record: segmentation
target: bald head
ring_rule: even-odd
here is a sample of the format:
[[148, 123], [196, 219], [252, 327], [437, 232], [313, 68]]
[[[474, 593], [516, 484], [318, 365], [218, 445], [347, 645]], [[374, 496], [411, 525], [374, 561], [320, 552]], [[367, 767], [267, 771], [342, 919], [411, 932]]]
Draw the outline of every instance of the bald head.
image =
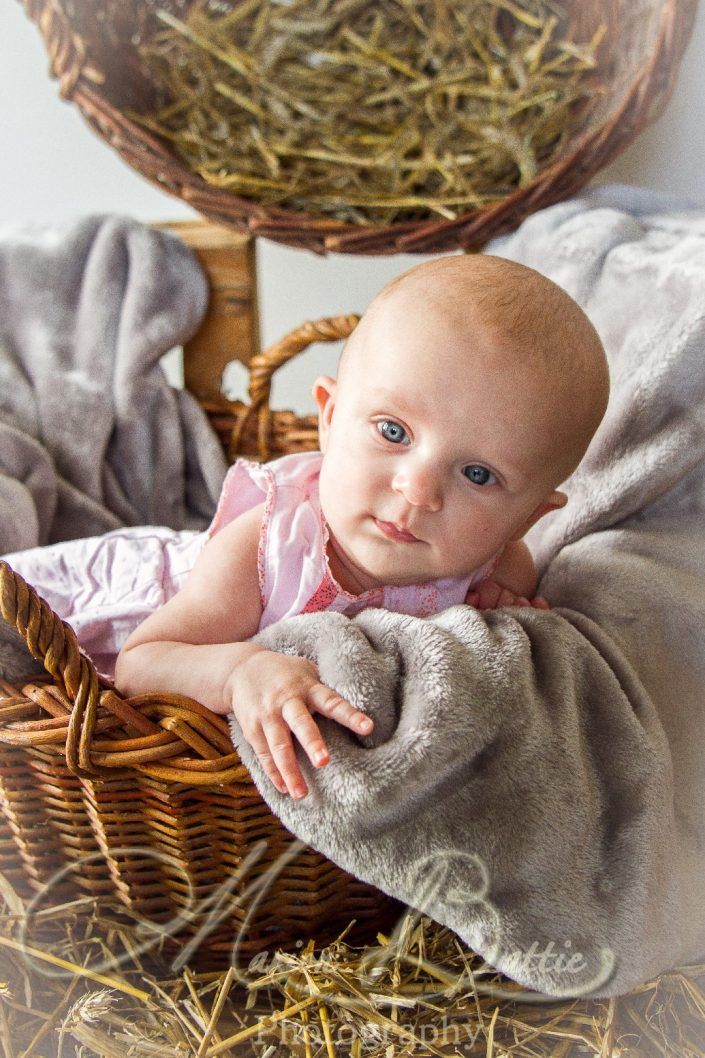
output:
[[[385, 355], [374, 335], [410, 318], [429, 330], [428, 354], [432, 358], [447, 346], [451, 334], [454, 348], [469, 367], [501, 373], [523, 388], [529, 387], [543, 407], [543, 414], [555, 455], [555, 485], [566, 479], [579, 464], [606, 410], [609, 394], [609, 371], [602, 342], [586, 314], [563, 289], [532, 268], [498, 257], [481, 254], [443, 257], [423, 263], [394, 278], [376, 295], [343, 350], [338, 369], [338, 385], [343, 385], [351, 377], [364, 378], [367, 358]], [[490, 339], [478, 343], [478, 333]], [[433, 335], [439, 336], [434, 349]]]

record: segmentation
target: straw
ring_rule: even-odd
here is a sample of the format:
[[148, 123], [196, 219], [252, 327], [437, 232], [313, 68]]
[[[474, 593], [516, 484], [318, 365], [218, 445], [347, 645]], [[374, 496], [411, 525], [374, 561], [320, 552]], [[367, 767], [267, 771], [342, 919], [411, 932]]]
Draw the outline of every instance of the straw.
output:
[[212, 186], [262, 203], [326, 216], [364, 226], [429, 217], [452, 218], [502, 200], [516, 188], [527, 186], [564, 151], [587, 121], [605, 89], [595, 77], [605, 26], [599, 26], [588, 40], [571, 39], [565, 12], [552, 0], [361, 0], [250, 0], [223, 14], [216, 4], [195, 4], [183, 19], [157, 6], [157, 28], [137, 49], [165, 104], [153, 113], [129, 114], [145, 128], [167, 139], [180, 159]]
[[[379, 933], [377, 943], [358, 949], [345, 943], [345, 932], [329, 945], [317, 948], [314, 937], [296, 951], [262, 951], [245, 969], [197, 973], [185, 965], [177, 975], [157, 951], [139, 954], [142, 937], [127, 908], [86, 897], [48, 908], [29, 919], [24, 903], [0, 874], [7, 911], [0, 913], [0, 931], [7, 940], [22, 925], [24, 941], [4, 946], [8, 956], [0, 984], [0, 1054], [21, 1058], [56, 1058], [75, 1053], [84, 1058], [235, 1058], [246, 1055], [339, 1056], [389, 1058], [398, 1055], [452, 1055], [473, 1058], [649, 1058], [703, 1058], [705, 1034], [705, 965], [678, 968], [622, 997], [599, 1000], [546, 1000], [539, 996], [520, 997], [518, 986], [495, 971], [448, 930], [416, 911], [407, 911], [391, 937]], [[43, 972], [51, 964], [66, 970], [60, 976]], [[103, 981], [98, 989], [90, 977]]]

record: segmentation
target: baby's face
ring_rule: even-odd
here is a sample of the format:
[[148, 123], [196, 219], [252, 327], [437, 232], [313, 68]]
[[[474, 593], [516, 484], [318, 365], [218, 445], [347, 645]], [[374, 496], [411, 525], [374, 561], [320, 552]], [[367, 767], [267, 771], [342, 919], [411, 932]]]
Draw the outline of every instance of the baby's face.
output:
[[344, 588], [355, 593], [384, 584], [410, 584], [438, 578], [465, 576], [491, 558], [508, 540], [522, 536], [538, 517], [565, 502], [565, 494], [552, 491], [552, 433], [545, 386], [517, 366], [517, 356], [506, 355], [498, 340], [478, 326], [470, 336], [453, 321], [391, 309], [380, 311], [363, 333], [339, 385], [327, 376], [318, 379], [313, 389], [319, 408], [320, 442], [324, 455], [319, 482], [321, 506], [330, 531], [329, 556], [332, 572]]

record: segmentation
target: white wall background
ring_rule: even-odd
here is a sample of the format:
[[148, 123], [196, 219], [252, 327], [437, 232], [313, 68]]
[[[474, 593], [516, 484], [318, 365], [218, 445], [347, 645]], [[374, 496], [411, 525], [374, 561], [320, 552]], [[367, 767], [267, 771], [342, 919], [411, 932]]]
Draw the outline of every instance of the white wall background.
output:
[[[158, 190], [128, 166], [88, 128], [76, 108], [60, 99], [56, 82], [48, 77], [48, 60], [38, 31], [15, 0], [0, 2], [0, 222], [63, 222], [90, 212], [118, 212], [146, 221], [189, 218], [197, 215], [181, 201]], [[417, 254], [383, 258], [330, 255], [324, 257], [259, 239], [257, 252], [262, 341], [265, 346], [306, 319], [346, 312], [361, 312], [386, 280], [425, 259]], [[705, 207], [705, 63], [705, 3], [701, 3], [690, 45], [684, 59], [675, 93], [663, 117], [646, 131], [614, 163], [595, 178], [594, 185], [618, 180], [685, 197], [693, 204]], [[280, 370], [273, 385], [272, 405], [292, 408], [301, 414], [315, 410], [309, 391], [312, 380], [320, 372], [335, 374], [338, 346], [320, 346]], [[242, 380], [235, 371], [227, 376], [230, 395], [243, 396]]]

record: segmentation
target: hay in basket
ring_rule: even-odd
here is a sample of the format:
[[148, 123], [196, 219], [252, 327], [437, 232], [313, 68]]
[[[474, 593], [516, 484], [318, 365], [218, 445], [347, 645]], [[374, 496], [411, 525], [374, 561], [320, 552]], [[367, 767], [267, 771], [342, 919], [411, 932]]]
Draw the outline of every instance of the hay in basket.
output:
[[588, 41], [565, 40], [557, 31], [560, 9], [544, 0], [531, 0], [523, 6], [502, 0], [445, 3], [351, 0], [323, 6], [318, 0], [302, 0], [285, 8], [272, 0], [248, 0], [226, 15], [195, 6], [183, 22], [162, 9], [155, 12], [165, 28], [138, 49], [156, 82], [164, 88], [168, 102], [153, 117], [130, 114], [147, 128], [172, 142], [179, 157], [210, 184], [269, 203], [367, 226], [438, 216], [453, 219], [469, 209], [497, 203], [517, 187], [524, 187], [562, 150], [578, 123], [584, 124], [605, 89], [590, 76], [597, 67], [597, 50], [607, 28], [602, 23]]
[[104, 0], [21, 0], [42, 33], [63, 95], [76, 103], [91, 126], [139, 172], [216, 222], [313, 251], [379, 254], [477, 249], [494, 235], [516, 227], [527, 214], [575, 193], [661, 112], [670, 95], [693, 22], [696, 0], [382, 0], [239, 0]]

